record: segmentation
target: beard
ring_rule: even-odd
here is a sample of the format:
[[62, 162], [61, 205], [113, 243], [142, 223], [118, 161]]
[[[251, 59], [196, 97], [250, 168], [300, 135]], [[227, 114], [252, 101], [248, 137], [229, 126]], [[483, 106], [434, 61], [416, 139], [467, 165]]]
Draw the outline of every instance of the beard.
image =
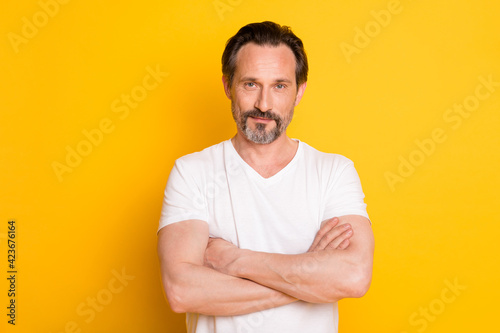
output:
[[[231, 106], [233, 116], [238, 128], [245, 136], [249, 140], [258, 144], [268, 144], [273, 142], [285, 132], [293, 117], [294, 108], [292, 108], [286, 117], [282, 117], [271, 111], [263, 112], [257, 109], [255, 109], [238, 113], [233, 102]], [[251, 129], [247, 124], [248, 117], [254, 117], [275, 120], [276, 126], [269, 130], [265, 129], [270, 124], [257, 123], [255, 129]]]

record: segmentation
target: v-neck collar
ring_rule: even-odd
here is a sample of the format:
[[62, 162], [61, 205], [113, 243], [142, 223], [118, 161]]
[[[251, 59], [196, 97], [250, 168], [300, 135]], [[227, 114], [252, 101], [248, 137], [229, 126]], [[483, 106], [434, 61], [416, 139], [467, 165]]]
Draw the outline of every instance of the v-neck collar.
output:
[[262, 182], [269, 183], [273, 183], [281, 178], [283, 174], [284, 174], [297, 163], [295, 162], [299, 159], [303, 149], [303, 143], [297, 139], [292, 139], [297, 142], [298, 142], [298, 146], [294, 156], [288, 164], [275, 174], [270, 177], [266, 178], [261, 175], [242, 158], [233, 145], [230, 139], [226, 141], [226, 147], [236, 158], [239, 161], [252, 177], [257, 179]]

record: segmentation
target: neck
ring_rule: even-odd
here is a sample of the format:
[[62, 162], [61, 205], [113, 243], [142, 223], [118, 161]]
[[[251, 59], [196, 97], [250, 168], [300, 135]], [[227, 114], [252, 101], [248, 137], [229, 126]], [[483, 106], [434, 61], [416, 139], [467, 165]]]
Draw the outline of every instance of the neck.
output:
[[269, 177], [278, 172], [288, 164], [294, 157], [298, 147], [298, 142], [290, 138], [284, 133], [270, 144], [257, 144], [247, 139], [243, 134], [238, 131], [238, 132], [231, 140], [234, 147], [243, 160], [258, 172], [265, 177]]

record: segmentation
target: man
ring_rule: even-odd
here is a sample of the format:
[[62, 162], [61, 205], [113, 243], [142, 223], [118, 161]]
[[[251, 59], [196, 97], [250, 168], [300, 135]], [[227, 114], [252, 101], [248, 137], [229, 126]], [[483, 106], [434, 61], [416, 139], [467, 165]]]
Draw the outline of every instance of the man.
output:
[[158, 233], [158, 247], [164, 290], [174, 312], [187, 313], [187, 332], [337, 332], [338, 322], [337, 300], [348, 297], [362, 297], [367, 291], [371, 281], [374, 241], [359, 178], [350, 160], [339, 155], [319, 152], [305, 143], [287, 136], [286, 129], [292, 118], [294, 107], [300, 102], [306, 87], [308, 64], [302, 42], [289, 28], [270, 22], [248, 24], [228, 41], [222, 58], [224, 91], [230, 100], [237, 131], [233, 138], [177, 160], [168, 180]]

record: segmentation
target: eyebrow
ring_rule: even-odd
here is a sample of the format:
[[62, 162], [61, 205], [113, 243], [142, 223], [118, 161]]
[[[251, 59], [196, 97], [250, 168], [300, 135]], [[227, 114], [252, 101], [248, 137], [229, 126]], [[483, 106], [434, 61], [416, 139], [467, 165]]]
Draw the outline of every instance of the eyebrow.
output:
[[[287, 83], [291, 84], [292, 82], [293, 81], [284, 78], [280, 78], [275, 80], [274, 81], [274, 82], [279, 83]], [[239, 80], [240, 82], [247, 81], [258, 81], [258, 79], [253, 77], [243, 77]]]

